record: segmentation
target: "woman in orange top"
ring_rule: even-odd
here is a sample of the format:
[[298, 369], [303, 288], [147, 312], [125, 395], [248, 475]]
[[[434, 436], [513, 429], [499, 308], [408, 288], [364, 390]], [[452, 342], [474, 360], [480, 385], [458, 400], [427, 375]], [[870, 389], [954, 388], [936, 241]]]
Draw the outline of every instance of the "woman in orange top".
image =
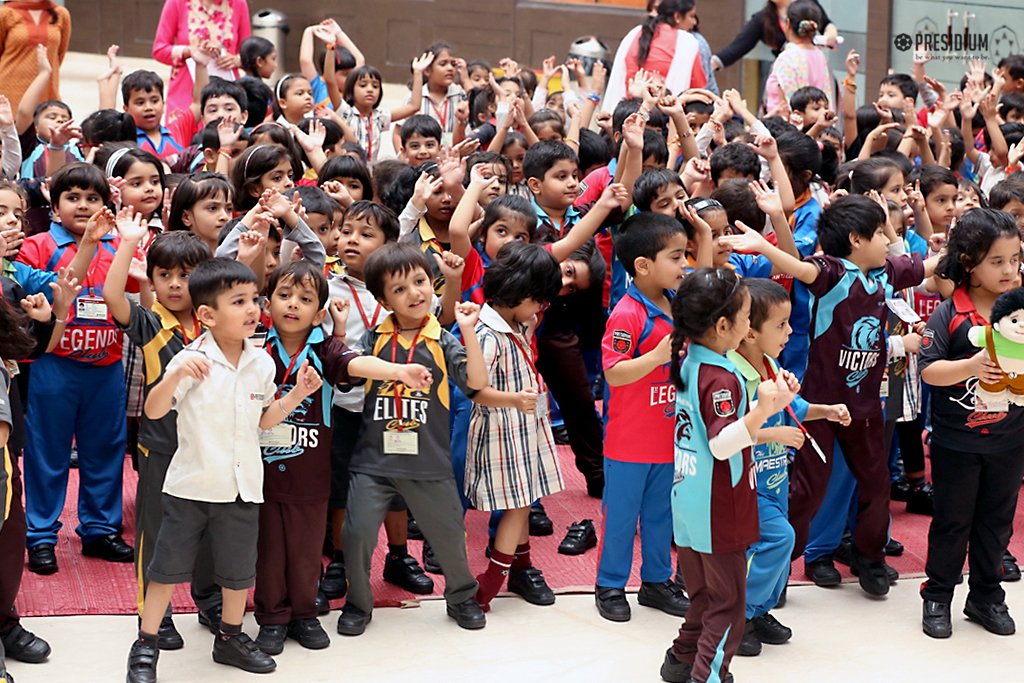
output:
[[37, 45], [45, 45], [52, 69], [50, 86], [43, 98], [47, 100], [59, 100], [59, 78], [60, 68], [68, 48], [71, 32], [71, 19], [68, 11], [50, 0], [11, 0], [0, 7], [0, 81], [4, 87], [4, 93], [11, 102], [12, 109], [16, 111], [21, 98], [38, 72], [35, 50]]

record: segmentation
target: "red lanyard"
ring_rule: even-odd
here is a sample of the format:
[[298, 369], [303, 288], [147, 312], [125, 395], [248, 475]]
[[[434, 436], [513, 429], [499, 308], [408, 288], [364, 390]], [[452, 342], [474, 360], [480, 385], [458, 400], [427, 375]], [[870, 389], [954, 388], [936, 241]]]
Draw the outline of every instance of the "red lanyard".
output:
[[[282, 391], [281, 387], [283, 387], [291, 375], [300, 356], [302, 356], [305, 349], [305, 342], [302, 348], [292, 357], [279, 386], [275, 394], [275, 399], [279, 399], [282, 395]], [[273, 357], [275, 353], [273, 349], [274, 344], [267, 344], [265, 347], [270, 355]], [[282, 343], [281, 349], [284, 348]]]
[[[394, 389], [395, 415], [398, 431], [403, 431], [401, 402], [402, 386], [401, 382], [396, 380], [393, 385]], [[426, 324], [426, 319], [417, 331], [411, 343], [407, 357], [406, 364], [411, 363], [413, 358], [417, 342], [423, 329]], [[396, 362], [400, 333], [396, 326], [393, 337], [392, 356], [391, 363]]]
[[[787, 405], [785, 409], [787, 413], [793, 421], [798, 429], [801, 431], [814, 450], [819, 456], [823, 462], [827, 462], [827, 458], [818, 444], [797, 417], [791, 405]], [[775, 381], [777, 377], [769, 361], [764, 361], [764, 367], [769, 380]]]
[[350, 289], [358, 311], [364, 324], [366, 330], [375, 329], [382, 307], [378, 301], [372, 320], [368, 319], [357, 292], [351, 282], [346, 281], [346, 284]]
[[366, 150], [367, 158], [372, 161], [373, 157], [373, 132], [372, 119], [373, 115], [372, 113], [366, 117], [365, 125], [366, 137]]
[[201, 327], [197, 317], [193, 313], [193, 321], [194, 325], [193, 332], [193, 336], [191, 340], [189, 338], [185, 328], [181, 325], [182, 334], [184, 341], [186, 345], [198, 338], [201, 333]]
[[443, 131], [446, 131], [449, 105], [449, 100], [446, 93], [445, 99], [443, 104], [443, 108], [438, 108], [428, 94], [427, 100], [430, 104], [440, 123]]
[[525, 348], [514, 333], [509, 335], [515, 345], [522, 354], [526, 362], [530, 368], [537, 382], [538, 388], [538, 393], [544, 393], [547, 391], [542, 377], [538, 371], [532, 359], [532, 353]]

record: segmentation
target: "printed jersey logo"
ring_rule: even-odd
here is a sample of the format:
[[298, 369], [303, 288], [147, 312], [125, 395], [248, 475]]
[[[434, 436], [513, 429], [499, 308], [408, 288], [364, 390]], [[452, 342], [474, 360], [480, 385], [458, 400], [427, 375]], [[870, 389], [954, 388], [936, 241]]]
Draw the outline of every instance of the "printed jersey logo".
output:
[[839, 366], [848, 372], [846, 379], [847, 386], [854, 389], [863, 381], [878, 362], [880, 355], [878, 350], [882, 338], [881, 324], [877, 317], [866, 316], [859, 319], [853, 326], [849, 345], [840, 348], [839, 359]]
[[983, 412], [975, 410], [976, 406], [976, 393], [979, 379], [971, 377], [965, 383], [965, 393], [958, 398], [950, 398], [950, 400], [969, 412], [965, 420], [965, 426], [971, 429], [981, 428], [982, 433], [987, 433], [987, 426], [1001, 421], [1007, 417], [1007, 412]]
[[614, 330], [612, 336], [612, 345], [613, 351], [619, 354], [626, 354], [632, 349], [632, 336], [627, 330]]
[[922, 335], [921, 346], [926, 349], [930, 347], [934, 341], [934, 335], [935, 333], [933, 329], [927, 328]]
[[731, 391], [728, 389], [723, 389], [712, 394], [714, 409], [717, 416], [725, 418], [732, 415], [736, 412], [736, 408]]
[[677, 447], [675, 462], [673, 484], [679, 484], [688, 476], [692, 477], [697, 475], [697, 456], [690, 443], [692, 436], [693, 423], [689, 413], [681, 406], [677, 406], [675, 429], [675, 442]]

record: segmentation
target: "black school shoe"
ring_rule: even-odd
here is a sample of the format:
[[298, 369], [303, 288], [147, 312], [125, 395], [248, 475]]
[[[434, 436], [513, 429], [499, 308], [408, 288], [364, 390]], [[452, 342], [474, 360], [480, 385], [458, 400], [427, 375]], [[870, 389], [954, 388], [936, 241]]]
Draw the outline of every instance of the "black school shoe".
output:
[[749, 620], [753, 631], [759, 641], [765, 644], [779, 645], [788, 642], [792, 637], [792, 630], [779, 622], [773, 615], [767, 613]]
[[127, 683], [155, 683], [157, 679], [156, 668], [159, 655], [159, 650], [155, 642], [148, 642], [136, 639], [130, 650], [127, 662]]
[[[157, 634], [157, 645], [160, 650], [177, 650], [184, 647], [184, 642], [183, 638], [177, 630], [170, 615], [165, 615], [161, 621]], [[141, 631], [141, 616], [138, 620], [139, 627]]]
[[948, 638], [952, 635], [951, 615], [950, 605], [946, 603], [928, 600], [924, 600], [923, 604], [922, 625], [923, 632], [930, 637], [938, 639], [943, 639]]
[[438, 575], [443, 575], [443, 571], [428, 541], [424, 541], [422, 553], [423, 569], [427, 572]]
[[327, 566], [320, 584], [320, 590], [328, 600], [338, 599], [344, 597], [347, 591], [347, 581], [345, 565], [342, 560], [334, 559]]
[[906, 509], [908, 513], [925, 515], [928, 516], [933, 516], [933, 489], [931, 484], [927, 483], [911, 487], [908, 493]]
[[592, 520], [587, 519], [569, 525], [566, 535], [558, 546], [558, 553], [573, 556], [585, 553], [589, 549], [597, 546], [597, 538], [595, 529]]
[[553, 534], [553, 524], [542, 505], [538, 504], [530, 509], [529, 518], [529, 535], [537, 537], [549, 536]]
[[339, 617], [337, 625], [337, 632], [342, 635], [353, 636], [358, 636], [363, 634], [368, 624], [372, 619], [372, 612], [368, 613], [364, 612], [353, 605], [346, 603], [343, 608]]
[[1009, 614], [1006, 602], [994, 603], [984, 603], [973, 601], [968, 597], [964, 609], [964, 613], [970, 621], [978, 622], [989, 632], [998, 635], [1011, 635], [1015, 633], [1015, 622]]
[[207, 610], [199, 610], [197, 616], [199, 624], [205, 627], [214, 635], [219, 635], [220, 631], [222, 609], [222, 605], [217, 605]]
[[410, 515], [407, 522], [407, 536], [408, 540], [417, 540], [422, 541], [424, 538], [422, 531], [417, 521]]
[[328, 614], [331, 608], [330, 607], [329, 600], [323, 592], [318, 590], [316, 601], [317, 615], [322, 616]]
[[1002, 576], [1000, 580], [1010, 582], [1021, 580], [1021, 571], [1014, 556], [1005, 550], [1002, 560]]
[[318, 619], [309, 618], [307, 619], [293, 620], [287, 627], [287, 637], [297, 641], [304, 648], [316, 650], [327, 648], [330, 644], [330, 639], [328, 635], [321, 625]]
[[904, 552], [905, 549], [903, 544], [897, 540], [890, 538], [887, 542], [883, 550], [884, 554], [887, 556], [901, 556]]
[[[889, 565], [882, 559], [882, 564], [884, 568], [885, 574], [890, 586], [896, 584], [899, 579], [899, 575], [898, 571]], [[855, 577], [859, 577], [859, 570], [855, 565], [851, 565], [851, 572]]]
[[274, 624], [270, 625], [261, 625], [255, 643], [260, 650], [268, 655], [276, 655], [283, 652], [285, 639], [288, 630], [288, 626], [281, 624]]
[[214, 639], [212, 655], [215, 662], [226, 665], [235, 667], [251, 673], [270, 673], [276, 669], [276, 663], [272, 657], [260, 649], [257, 645], [245, 632], [225, 638], [220, 635]]
[[858, 577], [860, 586], [865, 592], [874, 597], [883, 597], [889, 592], [890, 585], [889, 576], [886, 570], [886, 565], [882, 560], [872, 561], [867, 560], [854, 551], [854, 557], [850, 570]]
[[424, 595], [432, 593], [434, 589], [434, 581], [425, 574], [423, 569], [410, 554], [406, 554], [400, 557], [389, 552], [386, 557], [383, 573], [384, 580], [400, 587], [407, 591], [415, 594]]
[[637, 596], [637, 600], [640, 605], [654, 608], [673, 616], [685, 617], [690, 606], [690, 601], [672, 580], [659, 583], [643, 582]]
[[84, 556], [97, 558], [114, 563], [128, 563], [134, 561], [134, 549], [125, 542], [120, 534], [110, 534], [82, 545], [82, 552]]
[[556, 596], [546, 582], [541, 570], [535, 567], [530, 567], [526, 569], [511, 570], [508, 575], [508, 590], [520, 596], [529, 603], [541, 606], [546, 606], [554, 604], [556, 600]]
[[660, 670], [660, 675], [663, 681], [670, 683], [687, 683], [691, 680], [690, 675], [692, 668], [692, 664], [678, 661], [673, 655], [670, 647], [666, 652], [664, 660]]
[[757, 635], [751, 621], [748, 620], [745, 624], [744, 633], [736, 654], [740, 656], [748, 657], [757, 656], [762, 652], [762, 644]]
[[44, 640], [33, 633], [23, 628], [20, 623], [16, 623], [13, 627], [1, 637], [6, 654], [8, 658], [27, 663], [40, 663], [47, 659], [51, 651], [49, 644]]
[[[595, 586], [595, 602], [600, 616], [610, 621], [617, 622], [628, 622], [631, 617], [631, 609], [623, 589]], [[681, 678], [684, 682], [687, 678]]]
[[30, 572], [40, 575], [48, 575], [58, 572], [58, 567], [54, 549], [54, 544], [44, 543], [28, 548], [28, 568]]
[[475, 599], [471, 598], [457, 605], [447, 604], [446, 611], [448, 616], [454, 619], [461, 628], [469, 630], [476, 630], [484, 628], [486, 624], [486, 616], [482, 609]]
[[805, 562], [805, 575], [812, 580], [814, 584], [820, 587], [831, 587], [838, 586], [841, 582], [842, 577], [839, 572], [835, 567], [832, 555], [824, 555], [811, 562]]

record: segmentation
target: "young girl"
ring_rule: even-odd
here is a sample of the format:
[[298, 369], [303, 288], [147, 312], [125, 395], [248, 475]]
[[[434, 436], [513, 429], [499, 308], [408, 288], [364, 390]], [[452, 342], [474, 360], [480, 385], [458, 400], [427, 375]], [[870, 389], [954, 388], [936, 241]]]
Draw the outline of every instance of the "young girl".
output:
[[310, 81], [300, 74], [287, 74], [280, 79], [275, 87], [275, 99], [273, 105], [273, 113], [276, 121], [286, 126], [289, 124], [296, 125], [311, 113], [314, 107], [312, 88]]
[[812, 0], [798, 0], [790, 4], [782, 23], [788, 41], [774, 63], [766, 85], [766, 104], [769, 114], [787, 108], [791, 97], [801, 87], [814, 86], [825, 92], [828, 97], [829, 109], [833, 108], [833, 82], [826, 55], [814, 45], [813, 40], [822, 22], [820, 6]]
[[475, 395], [469, 434], [469, 451], [466, 464], [466, 495], [477, 510], [505, 510], [498, 527], [487, 570], [476, 578], [479, 584], [475, 598], [485, 612], [508, 576], [508, 589], [535, 605], [553, 605], [556, 597], [530, 560], [529, 519], [531, 502], [560, 491], [563, 487], [550, 425], [543, 382], [535, 367], [530, 339], [537, 315], [557, 295], [561, 285], [557, 261], [541, 246], [515, 243], [504, 246], [484, 277], [483, 289], [486, 300], [476, 330], [490, 375], [490, 386]]
[[302, 156], [302, 150], [293, 133], [285, 126], [275, 121], [268, 121], [261, 124], [252, 129], [249, 135], [250, 146], [265, 144], [282, 146], [287, 150], [291, 159], [293, 178], [301, 178], [304, 170], [300, 160]]
[[[213, 254], [217, 251], [221, 231], [232, 217], [232, 187], [223, 176], [213, 173], [201, 172], [187, 176], [177, 187], [172, 198], [167, 231], [187, 230], [198, 236], [207, 246]], [[257, 202], [254, 198], [252, 206]]]
[[[457, 59], [453, 57], [451, 45], [440, 41], [428, 47], [425, 54], [434, 56], [424, 70], [426, 80], [427, 90], [417, 113], [433, 117], [442, 127], [442, 143], [447, 146], [453, 144], [453, 135], [457, 126], [461, 126], [464, 132], [465, 121], [457, 121], [456, 110], [467, 99], [463, 88], [455, 83]], [[410, 97], [410, 103], [415, 96], [415, 92]]]
[[114, 149], [101, 149], [96, 156], [95, 163], [103, 169], [112, 187], [117, 188], [119, 195], [119, 204], [116, 208], [127, 207], [131, 209], [133, 214], [142, 214], [149, 224], [150, 234], [140, 245], [144, 253], [154, 237], [163, 231], [161, 212], [165, 191], [166, 180], [163, 165], [158, 158], [150, 153], [135, 147], [121, 147]]
[[423, 85], [424, 69], [434, 61], [434, 54], [427, 52], [412, 62], [412, 90], [409, 102], [390, 109], [378, 109], [383, 95], [383, 78], [379, 70], [372, 66], [363, 66], [356, 69], [346, 79], [342, 102], [338, 105], [338, 113], [354, 134], [358, 142], [365, 150], [370, 161], [376, 161], [380, 153], [382, 135], [394, 121], [399, 121], [421, 111], [423, 102]]
[[278, 57], [276, 49], [273, 43], [265, 38], [258, 36], [251, 36], [242, 41], [239, 51], [241, 67], [247, 75], [260, 79], [269, 79], [276, 70], [278, 65], [277, 61]]
[[968, 210], [979, 207], [988, 208], [988, 204], [983, 193], [976, 183], [966, 178], [958, 178], [954, 215], [958, 220]]
[[756, 405], [749, 406], [742, 376], [724, 353], [736, 350], [749, 331], [750, 298], [743, 280], [727, 269], [700, 269], [686, 276], [672, 302], [674, 328], [671, 349], [671, 376], [676, 387], [675, 474], [672, 492], [672, 505], [675, 542], [691, 605], [671, 649], [667, 652], [660, 672], [664, 681], [729, 680], [728, 669], [744, 632], [746, 591], [747, 547], [759, 539], [756, 487], [751, 452], [758, 431], [769, 417], [788, 406], [798, 388], [795, 378], [783, 371], [777, 381], [768, 380], [758, 385]]
[[509, 159], [499, 154], [488, 152], [477, 152], [466, 158], [466, 169], [468, 177], [472, 177], [474, 169], [479, 168], [479, 173], [486, 178], [497, 178], [497, 183], [479, 198], [479, 205], [485, 208], [494, 200], [508, 193], [509, 179], [512, 173]]
[[232, 171], [231, 181], [233, 186], [235, 209], [240, 212], [246, 212], [256, 204], [260, 196], [268, 189], [282, 192], [294, 187], [294, 174], [291, 155], [287, 149], [279, 145], [265, 144], [258, 144], [249, 148], [238, 158]]
[[527, 185], [523, 171], [523, 163], [529, 144], [525, 136], [517, 131], [509, 131], [505, 137], [504, 143], [500, 147], [501, 154], [508, 159], [511, 165], [511, 173], [509, 177], [508, 193], [517, 195], [532, 200], [532, 193]]
[[1020, 285], [1020, 237], [1013, 218], [1003, 212], [979, 207], [963, 215], [950, 235], [946, 253], [935, 272], [957, 286], [952, 297], [941, 303], [927, 323], [920, 359], [922, 379], [932, 386], [931, 403], [932, 430], [930, 455], [934, 492], [934, 516], [930, 528], [926, 572], [928, 578], [922, 587], [924, 633], [937, 639], [951, 636], [950, 606], [956, 585], [961, 582], [965, 555], [970, 559], [969, 591], [963, 613], [995, 634], [1013, 634], [1015, 625], [1008, 612], [1000, 583], [1002, 560], [1010, 535], [1024, 464], [1018, 453], [1024, 426], [1024, 410], [1011, 404], [1005, 412], [977, 412], [975, 394], [979, 381], [994, 382], [1002, 379], [1004, 373], [967, 339], [972, 326], [984, 326], [1002, 312], [997, 297]]
[[365, 162], [356, 157], [345, 155], [337, 155], [332, 157], [321, 167], [318, 177], [318, 185], [330, 196], [345, 208], [355, 202], [372, 199], [374, 195], [370, 171]]

